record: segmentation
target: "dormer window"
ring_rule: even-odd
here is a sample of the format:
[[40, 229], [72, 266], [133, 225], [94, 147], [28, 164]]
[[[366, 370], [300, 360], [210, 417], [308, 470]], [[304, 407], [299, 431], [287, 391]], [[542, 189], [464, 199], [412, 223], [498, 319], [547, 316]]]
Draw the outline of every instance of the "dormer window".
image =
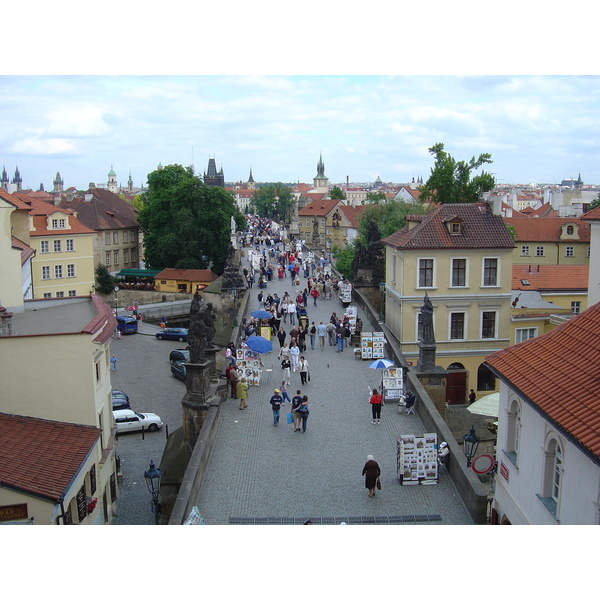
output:
[[447, 217], [444, 221], [450, 235], [462, 235], [462, 228], [463, 220], [459, 217], [455, 215], [452, 215]]
[[459, 235], [461, 232], [461, 223], [457, 222], [455, 222], [450, 224], [450, 233], [453, 235]]
[[574, 233], [574, 226], [572, 225], [568, 225], [566, 228], [566, 234], [569, 235], [573, 235]]
[[66, 226], [66, 220], [64, 219], [52, 219], [52, 228], [55, 229], [64, 229]]

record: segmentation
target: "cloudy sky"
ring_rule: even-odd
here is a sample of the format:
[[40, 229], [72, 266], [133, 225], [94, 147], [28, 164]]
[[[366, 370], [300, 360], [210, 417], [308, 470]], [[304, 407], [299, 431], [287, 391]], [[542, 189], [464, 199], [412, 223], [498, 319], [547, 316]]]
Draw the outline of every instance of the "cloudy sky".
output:
[[[386, 16], [376, 11], [374, 22], [362, 30], [360, 21], [345, 19], [320, 4], [325, 27], [317, 43], [307, 31], [315, 28], [314, 13], [295, 20], [304, 35], [280, 30], [259, 20], [255, 30], [243, 19], [209, 39], [196, 34], [193, 45], [178, 47], [176, 59], [160, 38], [139, 30], [127, 39], [123, 9], [111, 40], [110, 29], [80, 28], [70, 41], [48, 35], [47, 21], [41, 20], [45, 41], [29, 63], [4, 61], [11, 70], [0, 76], [0, 161], [11, 179], [18, 165], [25, 187], [52, 189], [52, 180], [59, 171], [66, 185], [85, 190], [89, 182], [104, 183], [112, 166], [121, 185], [126, 185], [130, 171], [135, 185], [141, 187], [158, 164], [192, 165], [201, 176], [211, 156], [223, 168], [226, 181], [246, 181], [251, 168], [256, 181], [312, 182], [320, 152], [332, 183], [373, 181], [379, 176], [384, 182], [406, 182], [429, 175], [433, 160], [427, 149], [440, 141], [455, 158], [466, 159], [487, 151], [494, 160], [488, 167], [500, 183], [556, 183], [581, 174], [583, 182], [600, 184], [600, 77], [589, 75], [560, 75], [579, 65], [578, 73], [594, 73], [574, 50], [585, 48], [587, 20], [578, 20], [577, 41], [570, 32], [571, 44], [560, 43], [536, 15], [536, 25], [514, 34], [514, 21], [494, 21], [491, 30], [475, 37], [470, 29], [451, 28], [453, 46], [444, 45], [447, 13], [442, 13], [436, 28], [385, 28]], [[523, 51], [500, 67], [492, 61], [507, 57], [517, 38]], [[186, 39], [186, 23], [178, 16], [176, 39]], [[176, 18], [166, 10], [161, 31], [168, 31]], [[358, 43], [343, 34], [351, 28], [366, 39]], [[523, 23], [528, 24], [530, 15], [520, 12]], [[110, 15], [111, 1], [102, 7]], [[351, 73], [380, 73], [364, 76]]]

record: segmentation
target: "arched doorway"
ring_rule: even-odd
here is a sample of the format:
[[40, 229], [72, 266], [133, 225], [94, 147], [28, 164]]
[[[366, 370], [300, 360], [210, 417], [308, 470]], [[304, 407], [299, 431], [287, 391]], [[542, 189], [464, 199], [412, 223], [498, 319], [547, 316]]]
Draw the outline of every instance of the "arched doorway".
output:
[[467, 392], [467, 371], [462, 363], [452, 363], [447, 368], [448, 374], [446, 386], [446, 402], [450, 405], [464, 404], [467, 399], [466, 390]]

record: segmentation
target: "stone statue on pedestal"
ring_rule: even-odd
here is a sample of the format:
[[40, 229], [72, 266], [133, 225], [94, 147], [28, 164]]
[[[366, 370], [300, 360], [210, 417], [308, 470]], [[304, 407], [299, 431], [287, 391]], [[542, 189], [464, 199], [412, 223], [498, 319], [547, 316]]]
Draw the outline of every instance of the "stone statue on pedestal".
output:
[[422, 339], [421, 341], [423, 345], [435, 345], [435, 339], [433, 325], [433, 306], [426, 292], [424, 299], [424, 304], [421, 309]]
[[198, 290], [195, 294], [190, 306], [190, 324], [188, 332], [188, 344], [190, 348], [190, 353], [189, 362], [196, 363], [204, 362], [205, 358], [205, 352], [207, 345], [207, 340], [208, 328], [204, 318], [201, 303], [201, 298]]

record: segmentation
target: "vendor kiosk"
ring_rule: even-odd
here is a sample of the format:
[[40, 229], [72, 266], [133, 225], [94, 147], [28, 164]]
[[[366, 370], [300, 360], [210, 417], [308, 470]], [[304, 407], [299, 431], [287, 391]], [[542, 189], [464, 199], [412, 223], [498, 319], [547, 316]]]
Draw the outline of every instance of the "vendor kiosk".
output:
[[397, 440], [397, 474], [402, 485], [429, 485], [436, 484], [438, 479], [437, 444], [437, 433], [425, 433], [420, 435], [401, 435]]

